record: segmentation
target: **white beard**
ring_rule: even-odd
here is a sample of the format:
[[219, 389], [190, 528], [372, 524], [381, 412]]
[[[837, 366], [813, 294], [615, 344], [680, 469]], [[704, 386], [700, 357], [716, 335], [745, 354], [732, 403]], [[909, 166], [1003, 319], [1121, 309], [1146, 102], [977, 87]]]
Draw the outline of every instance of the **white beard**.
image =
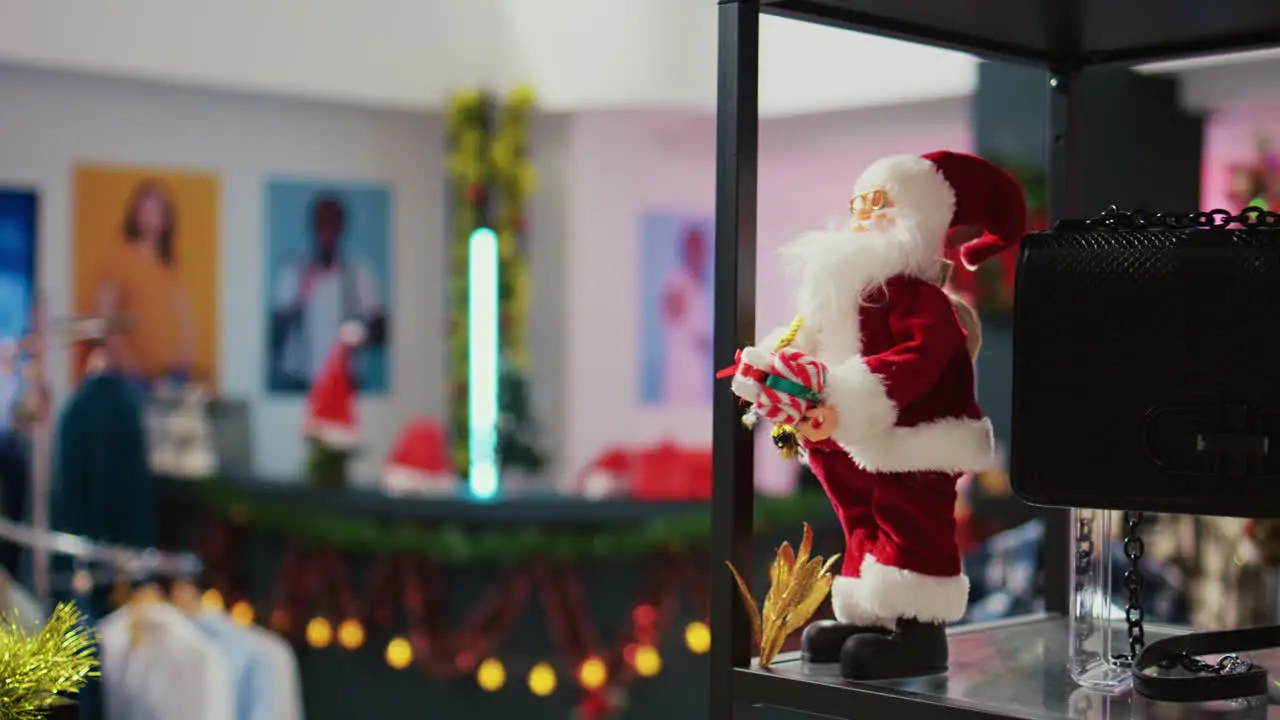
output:
[[854, 233], [847, 229], [803, 234], [781, 247], [779, 253], [786, 269], [796, 284], [797, 310], [805, 321], [800, 344], [830, 364], [838, 363], [860, 352], [859, 307], [870, 294], [894, 276], [905, 275], [933, 279], [939, 268], [940, 242], [937, 248], [922, 243], [913, 226], [904, 226], [900, 220], [892, 227]]
[[856, 233], [846, 230], [804, 233], [778, 249], [784, 265], [797, 287], [801, 306], [828, 306], [832, 303], [842, 304], [861, 297], [890, 278], [899, 275], [931, 278], [936, 273], [941, 252], [941, 243], [925, 243], [913, 225], [905, 223], [899, 218], [887, 229], [871, 229]]

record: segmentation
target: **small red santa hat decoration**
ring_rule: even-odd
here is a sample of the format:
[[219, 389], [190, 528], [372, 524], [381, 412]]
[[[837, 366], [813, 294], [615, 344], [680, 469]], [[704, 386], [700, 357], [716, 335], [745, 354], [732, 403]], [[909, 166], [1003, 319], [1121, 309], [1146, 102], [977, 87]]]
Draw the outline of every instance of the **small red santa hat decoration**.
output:
[[974, 237], [964, 237], [959, 244], [959, 255], [966, 267], [972, 270], [986, 260], [1014, 246], [1026, 233], [1027, 213], [1025, 195], [1019, 183], [1004, 170], [984, 158], [945, 150], [919, 155], [898, 155], [879, 160], [866, 169], [855, 184], [854, 198], [881, 190], [898, 221], [914, 226], [919, 243], [920, 260], [941, 255], [949, 230], [960, 228], [975, 228], [981, 231]]
[[444, 430], [437, 421], [427, 418], [414, 418], [403, 428], [384, 467], [382, 479], [384, 492], [391, 495], [452, 495], [458, 490], [458, 480], [448, 462]]
[[355, 382], [351, 368], [351, 353], [364, 339], [364, 329], [359, 323], [347, 322], [341, 326], [338, 341], [332, 348], [312, 383], [307, 398], [304, 422], [304, 435], [328, 447], [339, 450], [350, 450], [355, 448], [359, 440]]

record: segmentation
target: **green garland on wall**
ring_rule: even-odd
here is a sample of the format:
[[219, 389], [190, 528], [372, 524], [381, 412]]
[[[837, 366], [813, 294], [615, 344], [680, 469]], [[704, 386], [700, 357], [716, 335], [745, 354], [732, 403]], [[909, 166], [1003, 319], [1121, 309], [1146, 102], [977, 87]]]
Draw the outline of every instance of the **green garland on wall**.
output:
[[[296, 543], [331, 547], [342, 551], [373, 554], [400, 554], [431, 558], [445, 564], [493, 563], [508, 564], [543, 558], [570, 561], [643, 557], [662, 550], [706, 547], [710, 539], [710, 512], [698, 511], [652, 520], [618, 524], [594, 530], [569, 530], [558, 526], [474, 527], [451, 523], [437, 526], [411, 521], [388, 521], [345, 513], [301, 508], [281, 500], [264, 500], [247, 491], [215, 482], [201, 484], [198, 491], [211, 509], [227, 518]], [[786, 498], [757, 499], [755, 527], [756, 533], [793, 528], [830, 513], [828, 499], [819, 492], [802, 492]]]
[[527, 336], [529, 281], [528, 259], [524, 241], [528, 223], [528, 202], [537, 187], [537, 172], [528, 155], [529, 133], [528, 124], [534, 101], [533, 92], [525, 87], [514, 91], [501, 106], [492, 139], [491, 158], [493, 171], [491, 186], [494, 190], [496, 214], [494, 222], [499, 240], [500, 263], [501, 343], [503, 357], [516, 368], [522, 370], [527, 367]]
[[465, 478], [469, 466], [468, 372], [468, 268], [469, 242], [472, 232], [486, 221], [491, 176], [489, 125], [492, 101], [485, 93], [471, 91], [455, 94], [451, 102], [448, 119], [448, 170], [451, 191], [449, 256], [448, 345], [450, 454], [456, 471]]

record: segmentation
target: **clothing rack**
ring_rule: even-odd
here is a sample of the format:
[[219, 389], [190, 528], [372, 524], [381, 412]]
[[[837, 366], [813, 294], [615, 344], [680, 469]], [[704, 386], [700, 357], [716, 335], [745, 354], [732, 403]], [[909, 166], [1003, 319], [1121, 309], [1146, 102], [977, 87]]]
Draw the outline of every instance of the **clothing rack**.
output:
[[36, 551], [70, 557], [86, 563], [107, 565], [118, 572], [137, 577], [156, 575], [175, 578], [191, 577], [200, 573], [204, 567], [202, 561], [193, 554], [164, 552], [153, 548], [140, 549], [101, 543], [76, 535], [39, 529], [0, 517], [0, 540], [18, 544]]
[[[33, 386], [24, 391], [36, 395], [38, 406], [29, 435], [31, 474], [30, 502], [32, 530], [38, 533], [50, 533], [49, 501], [52, 486], [53, 414], [55, 398], [47, 367], [50, 345], [66, 350], [78, 342], [90, 340], [103, 340], [114, 334], [128, 331], [131, 323], [125, 316], [107, 317], [82, 316], [51, 321], [48, 315], [47, 294], [41, 289], [37, 294], [31, 312], [29, 331], [20, 347], [35, 370], [26, 380]], [[40, 603], [48, 603], [50, 596], [49, 550], [33, 547], [32, 567], [33, 592]]]

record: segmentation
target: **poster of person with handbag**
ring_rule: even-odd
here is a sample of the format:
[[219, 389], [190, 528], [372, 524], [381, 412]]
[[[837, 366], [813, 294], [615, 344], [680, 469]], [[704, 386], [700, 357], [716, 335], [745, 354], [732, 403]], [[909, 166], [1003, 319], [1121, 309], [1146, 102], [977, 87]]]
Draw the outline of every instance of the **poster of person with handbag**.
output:
[[267, 344], [266, 385], [269, 393], [292, 394], [306, 392], [330, 349], [337, 341], [342, 323], [357, 320], [365, 326], [366, 338], [355, 361], [358, 386], [363, 393], [380, 393], [389, 390], [387, 299], [390, 295], [390, 232], [391, 194], [385, 186], [293, 180], [271, 180], [267, 186]]

